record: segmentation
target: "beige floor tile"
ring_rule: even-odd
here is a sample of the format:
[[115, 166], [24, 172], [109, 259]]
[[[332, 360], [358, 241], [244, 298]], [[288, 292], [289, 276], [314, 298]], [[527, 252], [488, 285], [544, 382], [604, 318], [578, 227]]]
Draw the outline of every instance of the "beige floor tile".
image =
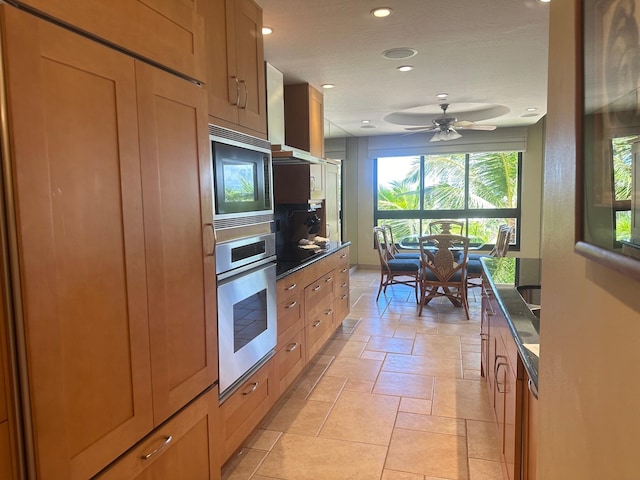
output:
[[479, 368], [475, 368], [469, 369], [463, 369], [463, 378], [469, 380], [484, 381], [484, 377], [481, 376], [481, 373]]
[[309, 364], [305, 369], [304, 374], [299, 376], [283, 395], [283, 397], [306, 399], [329, 366], [328, 365], [320, 364], [314, 363], [316, 364]]
[[392, 372], [421, 374], [425, 375], [451, 377], [456, 378], [462, 378], [462, 365], [459, 358], [436, 357], [411, 355], [388, 354], [382, 366], [382, 370]]
[[229, 459], [222, 469], [222, 480], [249, 480], [268, 453], [268, 451], [245, 448], [233, 457]]
[[401, 338], [413, 340], [416, 334], [416, 328], [412, 326], [399, 324], [395, 331], [393, 336], [396, 338]]
[[361, 342], [365, 343], [369, 341], [370, 335], [343, 334], [341, 334], [337, 333], [331, 338], [338, 340], [342, 340], [356, 342]]
[[469, 337], [461, 337], [461, 347], [463, 354], [469, 352], [481, 353], [481, 344], [479, 343], [465, 343], [465, 341], [463, 341]]
[[424, 480], [424, 476], [422, 475], [410, 473], [394, 471], [385, 469], [383, 472], [382, 479], [380, 480]]
[[442, 335], [446, 335], [464, 337], [470, 337], [479, 336], [480, 332], [479, 324], [471, 323], [465, 319], [459, 323], [451, 324], [440, 324], [438, 333]]
[[375, 383], [374, 381], [361, 380], [353, 379], [349, 379], [345, 385], [344, 390], [349, 391], [361, 392], [366, 393], [371, 393], [372, 390]]
[[437, 357], [461, 358], [461, 347], [460, 338], [456, 336], [420, 334], [415, 337], [413, 355], [421, 355]]
[[333, 376], [361, 380], [376, 380], [382, 364], [382, 360], [374, 360], [361, 358], [357, 359], [348, 357], [336, 357], [327, 370], [327, 374]]
[[473, 458], [500, 462], [501, 457], [501, 440], [495, 423], [491, 422], [476, 421], [467, 419], [468, 454], [470, 458]]
[[340, 396], [320, 431], [319, 436], [358, 442], [388, 446], [396, 418], [400, 399], [396, 397], [345, 391]]
[[486, 421], [493, 421], [493, 416], [485, 383], [483, 381], [479, 381], [438, 377], [435, 382], [432, 415]]
[[386, 447], [377, 445], [364, 444], [320, 437], [313, 437], [291, 434], [284, 434], [269, 455], [256, 471], [260, 475], [287, 480], [380, 480], [385, 459]]
[[364, 350], [360, 356], [361, 357], [359, 358], [376, 360], [383, 361], [385, 360], [387, 354], [385, 352], [366, 350]]
[[503, 480], [503, 476], [500, 463], [490, 461], [475, 459], [469, 459], [470, 480]]
[[414, 339], [384, 337], [378, 336], [372, 336], [366, 346], [367, 350], [395, 353], [401, 353], [410, 354], [413, 348]]
[[432, 399], [433, 385], [433, 376], [409, 374], [390, 372], [381, 372], [374, 387], [373, 392], [378, 394], [427, 399]]
[[396, 428], [393, 433], [385, 465], [387, 469], [458, 480], [468, 480], [466, 437], [439, 434], [427, 432], [408, 430]]
[[325, 375], [318, 382], [308, 397], [309, 400], [334, 403], [342, 391], [347, 381], [347, 378], [334, 377]]
[[333, 403], [316, 401], [294, 398], [290, 398], [283, 402], [279, 402], [269, 413], [262, 423], [261, 427], [265, 429], [281, 432], [287, 432], [308, 435], [317, 435], [326, 419], [330, 410], [333, 406]]
[[344, 356], [358, 358], [365, 348], [367, 344], [366, 342], [353, 341], [347, 340], [331, 339], [322, 350], [322, 354], [334, 356]]
[[261, 429], [257, 429], [249, 438], [246, 443], [246, 447], [252, 449], [269, 451], [278, 440], [282, 433], [277, 431]]
[[451, 435], [466, 436], [466, 427], [465, 420], [461, 419], [434, 416], [403, 412], [399, 412], [396, 421], [396, 428], [399, 428]]
[[481, 352], [462, 352], [462, 360], [463, 368], [470, 369], [475, 369], [480, 370], [480, 366]]
[[363, 319], [355, 329], [354, 334], [359, 335], [393, 337], [398, 324], [394, 321], [385, 321], [381, 319]]
[[400, 402], [399, 411], [404, 412], [420, 414], [427, 415], [431, 415], [432, 405], [432, 401], [428, 400], [405, 397], [403, 397]]

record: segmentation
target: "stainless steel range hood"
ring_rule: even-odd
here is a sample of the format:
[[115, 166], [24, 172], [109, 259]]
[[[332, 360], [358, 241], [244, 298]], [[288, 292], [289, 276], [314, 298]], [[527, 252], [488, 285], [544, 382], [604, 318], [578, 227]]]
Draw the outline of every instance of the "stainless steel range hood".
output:
[[302, 163], [311, 164], [319, 164], [324, 163], [324, 160], [309, 153], [301, 149], [285, 145], [285, 125], [284, 102], [284, 91], [283, 74], [269, 63], [265, 63], [266, 75], [268, 126], [268, 137], [272, 150], [272, 159], [274, 164], [298, 164]]

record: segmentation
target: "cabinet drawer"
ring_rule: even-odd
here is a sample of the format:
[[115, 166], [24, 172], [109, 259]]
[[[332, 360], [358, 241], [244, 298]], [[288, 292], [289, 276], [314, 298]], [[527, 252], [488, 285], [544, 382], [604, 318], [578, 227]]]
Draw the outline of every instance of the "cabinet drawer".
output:
[[201, 396], [170, 420], [159, 427], [120, 459], [95, 478], [101, 480], [119, 480], [157, 478], [182, 478], [212, 480], [220, 478], [220, 464], [217, 452], [219, 446], [216, 441], [218, 414], [217, 404], [218, 390], [217, 386]]
[[307, 348], [307, 362], [317, 353], [334, 331], [334, 312], [333, 307], [331, 304], [328, 308], [314, 316], [305, 328]]
[[333, 270], [308, 285], [305, 289], [305, 305], [307, 316], [307, 323], [320, 311], [324, 308], [330, 307], [332, 303], [334, 296], [335, 275]]
[[8, 422], [4, 422], [0, 423], [0, 478], [5, 479], [10, 479], [14, 478], [12, 470], [12, 458]]
[[330, 255], [311, 264], [304, 268], [304, 285], [309, 285], [314, 282], [321, 277], [325, 275], [334, 270], [335, 266], [335, 255]]
[[349, 255], [349, 246], [343, 248], [334, 254], [336, 257], [336, 267], [339, 271], [343, 271], [345, 268], [348, 272], [350, 266]]
[[281, 349], [293, 334], [301, 330], [304, 326], [304, 320], [303, 295], [295, 295], [278, 302], [277, 315], [278, 334], [277, 349]]
[[282, 394], [302, 370], [305, 364], [304, 345], [304, 331], [301, 330], [285, 342], [283, 347], [276, 354], [275, 359], [276, 377], [279, 383], [279, 393]]
[[238, 448], [241, 444], [257, 426], [274, 403], [277, 392], [274, 381], [274, 363], [272, 358], [238, 388], [220, 407], [222, 426], [222, 440], [224, 444], [221, 450], [221, 463], [225, 462]]

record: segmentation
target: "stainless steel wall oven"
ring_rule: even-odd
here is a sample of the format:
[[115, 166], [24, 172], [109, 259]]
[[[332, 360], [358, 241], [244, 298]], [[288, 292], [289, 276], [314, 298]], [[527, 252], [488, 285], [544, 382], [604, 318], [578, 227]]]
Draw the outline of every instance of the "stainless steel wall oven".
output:
[[216, 248], [216, 265], [218, 284], [218, 332], [219, 354], [219, 385], [221, 402], [250, 374], [274, 354], [277, 340], [276, 297], [276, 277], [275, 234], [267, 234], [258, 236], [244, 238], [219, 243]]

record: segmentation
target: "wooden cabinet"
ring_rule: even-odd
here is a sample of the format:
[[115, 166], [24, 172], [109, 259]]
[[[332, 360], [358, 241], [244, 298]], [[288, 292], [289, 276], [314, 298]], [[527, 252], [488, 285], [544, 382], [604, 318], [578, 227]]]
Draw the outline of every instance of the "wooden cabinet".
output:
[[523, 398], [523, 407], [522, 460], [522, 480], [535, 480], [538, 478], [537, 471], [537, 460], [538, 412], [538, 408], [537, 389], [531, 384], [527, 375], [525, 373], [525, 385], [529, 385], [524, 393]]
[[242, 443], [256, 427], [276, 401], [278, 392], [275, 379], [273, 356], [252, 375], [233, 393], [220, 406], [222, 446], [220, 450], [220, 459], [222, 464], [240, 447]]
[[85, 479], [94, 475], [215, 381], [217, 371], [215, 327], [215, 269], [212, 255], [213, 231], [203, 224], [211, 222], [211, 179], [206, 128], [206, 95], [202, 88], [81, 36], [5, 5], [1, 10], [5, 42], [12, 175], [15, 188], [16, 229], [25, 342], [37, 474], [39, 479]]
[[301, 270], [277, 282], [277, 289], [278, 341], [274, 360], [278, 382], [279, 392], [284, 392], [294, 379], [302, 370], [306, 361], [306, 344], [304, 336], [304, 272]]
[[19, 0], [19, 2], [83, 31], [88, 32], [106, 41], [194, 79], [203, 81], [205, 77], [204, 36], [204, 23], [201, 15], [196, 13], [196, 0], [116, 0], [108, 2], [101, 0]]
[[206, 87], [208, 92], [209, 108], [212, 123], [237, 130], [263, 138], [267, 136], [266, 90], [262, 28], [262, 10], [253, 0], [210, 0], [198, 2], [198, 9], [204, 15], [206, 29]]
[[324, 157], [324, 113], [323, 94], [307, 83], [301, 84], [285, 85], [284, 90], [285, 136], [285, 144], [305, 151], [318, 158]]
[[346, 317], [350, 310], [350, 276], [349, 253], [349, 247], [346, 247], [335, 254], [337, 257], [335, 273], [336, 271], [336, 281], [334, 294], [335, 296], [334, 305], [336, 326], [340, 324]]
[[482, 291], [481, 343], [481, 359], [482, 371], [488, 385], [488, 390], [499, 433], [503, 471], [505, 479], [518, 480], [522, 478], [521, 473], [523, 457], [522, 453], [523, 391], [524, 368], [518, 353], [514, 338], [489, 282], [483, 276]]
[[320, 164], [279, 164], [275, 163], [273, 166], [274, 190], [274, 202], [277, 204], [283, 204], [306, 203], [310, 200], [320, 200], [324, 199], [325, 195], [323, 183], [324, 175], [324, 163]]
[[141, 480], [164, 479], [189, 480], [220, 480], [220, 465], [218, 456], [220, 445], [216, 439], [218, 427], [217, 386], [198, 398], [175, 416], [156, 430], [115, 463], [95, 478], [99, 480]]

